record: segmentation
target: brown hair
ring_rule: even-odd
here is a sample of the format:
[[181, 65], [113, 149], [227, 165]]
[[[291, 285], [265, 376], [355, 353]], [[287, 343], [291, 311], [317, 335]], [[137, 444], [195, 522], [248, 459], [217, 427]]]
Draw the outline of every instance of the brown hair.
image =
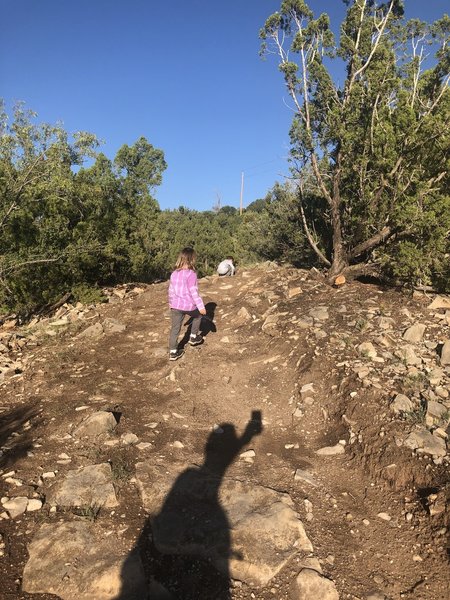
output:
[[189, 247], [185, 247], [180, 253], [177, 259], [175, 266], [176, 270], [185, 269], [190, 269], [195, 270], [196, 253], [194, 249]]

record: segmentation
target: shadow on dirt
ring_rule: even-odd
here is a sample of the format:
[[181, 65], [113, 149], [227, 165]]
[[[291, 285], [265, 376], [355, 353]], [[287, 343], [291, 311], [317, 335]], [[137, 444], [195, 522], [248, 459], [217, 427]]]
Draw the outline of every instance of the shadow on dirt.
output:
[[[217, 304], [213, 302], [208, 302], [205, 306], [206, 311], [206, 315], [202, 316], [200, 328], [200, 332], [204, 338], [210, 333], [216, 333], [217, 329], [214, 322], [215, 312]], [[186, 330], [184, 335], [179, 344], [178, 343], [179, 348], [185, 348], [189, 340], [191, 329], [193, 319], [191, 318], [185, 323]]]
[[8, 468], [25, 455], [32, 446], [33, 438], [32, 440], [31, 429], [23, 429], [27, 422], [36, 417], [39, 411], [34, 405], [29, 406], [21, 406], [13, 408], [4, 412], [0, 413], [0, 468]]
[[136, 594], [133, 578], [135, 571], [136, 553], [140, 554], [148, 580], [151, 582], [150, 595], [151, 600], [198, 600], [203, 597], [218, 600], [230, 600], [229, 558], [240, 558], [231, 548], [230, 523], [219, 499], [219, 489], [228, 468], [240, 452], [254, 437], [262, 432], [261, 411], [253, 411], [244, 433], [239, 437], [233, 424], [225, 423], [209, 435], [205, 447], [205, 456], [203, 465], [190, 467], [180, 474], [166, 497], [159, 513], [148, 518], [135, 547], [125, 562], [122, 572], [122, 589], [116, 600], [132, 600]]

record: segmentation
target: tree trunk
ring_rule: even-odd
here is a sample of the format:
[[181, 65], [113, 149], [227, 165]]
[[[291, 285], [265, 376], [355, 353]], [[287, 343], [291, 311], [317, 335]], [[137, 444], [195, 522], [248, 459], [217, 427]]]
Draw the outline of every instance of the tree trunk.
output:
[[347, 254], [342, 237], [342, 224], [340, 210], [341, 205], [339, 185], [340, 187], [340, 153], [338, 153], [337, 160], [337, 169], [333, 181], [333, 194], [330, 205], [331, 209], [332, 240], [333, 254], [331, 267], [329, 271], [329, 276], [334, 277], [341, 273], [349, 263]]

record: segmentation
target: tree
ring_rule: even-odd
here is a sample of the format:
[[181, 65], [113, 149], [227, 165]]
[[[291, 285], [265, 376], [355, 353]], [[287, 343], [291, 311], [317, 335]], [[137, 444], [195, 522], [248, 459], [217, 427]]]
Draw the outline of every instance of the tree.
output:
[[[260, 33], [263, 53], [276, 53], [295, 111], [291, 132], [293, 170], [298, 181], [302, 208], [316, 196], [326, 201], [326, 209], [318, 217], [331, 228], [330, 252], [326, 252], [327, 240], [315, 240], [310, 227], [326, 231], [325, 226], [303, 219], [305, 232], [320, 261], [328, 267], [332, 277], [351, 264], [367, 259], [377, 247], [380, 256], [396, 270], [402, 255], [411, 257], [410, 277], [427, 279], [436, 267], [431, 256], [433, 247], [443, 252], [448, 243], [450, 224], [450, 204], [445, 192], [449, 182], [449, 53], [448, 40], [450, 21], [447, 15], [432, 25], [416, 21], [404, 23], [402, 0], [344, 0], [348, 7], [346, 17], [342, 24], [339, 44], [335, 43], [327, 14], [322, 14], [316, 19], [304, 0], [283, 0], [279, 11], [269, 17]], [[333, 61], [345, 61], [346, 76], [342, 87], [334, 81], [327, 67]], [[412, 246], [422, 258], [421, 265], [410, 255]], [[427, 49], [436, 50], [432, 65]], [[314, 194], [308, 196], [313, 176]]]
[[[160, 208], [150, 192], [154, 186], [160, 183], [165, 164], [163, 153], [141, 138], [132, 146], [122, 146], [113, 162], [97, 151], [98, 142], [93, 134], [77, 133], [70, 135], [59, 125], [35, 124], [35, 114], [18, 104], [14, 112], [14, 117], [10, 125], [5, 110], [0, 111], [0, 307], [27, 311], [60, 298], [65, 293], [90, 286], [133, 279], [149, 280], [154, 274], [153, 257], [156, 250], [153, 234]], [[94, 159], [92, 166], [83, 168], [86, 157]]]

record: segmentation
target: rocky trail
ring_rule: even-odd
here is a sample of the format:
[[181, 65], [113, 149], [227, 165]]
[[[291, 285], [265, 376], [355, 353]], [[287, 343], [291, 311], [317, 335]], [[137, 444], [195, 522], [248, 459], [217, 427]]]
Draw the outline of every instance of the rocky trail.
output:
[[64, 305], [51, 315], [21, 326], [13, 318], [0, 325], [0, 599], [81, 600], [286, 600], [445, 600], [450, 597], [448, 559], [448, 428], [450, 421], [450, 298], [408, 294], [356, 281], [333, 289], [316, 272], [285, 268], [268, 263], [227, 278], [208, 277], [200, 280], [200, 293], [207, 304], [208, 318], [203, 319], [204, 345], [189, 347], [178, 362], [168, 361], [167, 340], [170, 320], [167, 305], [167, 282], [146, 286], [126, 286], [109, 291], [109, 302], [96, 306]]

